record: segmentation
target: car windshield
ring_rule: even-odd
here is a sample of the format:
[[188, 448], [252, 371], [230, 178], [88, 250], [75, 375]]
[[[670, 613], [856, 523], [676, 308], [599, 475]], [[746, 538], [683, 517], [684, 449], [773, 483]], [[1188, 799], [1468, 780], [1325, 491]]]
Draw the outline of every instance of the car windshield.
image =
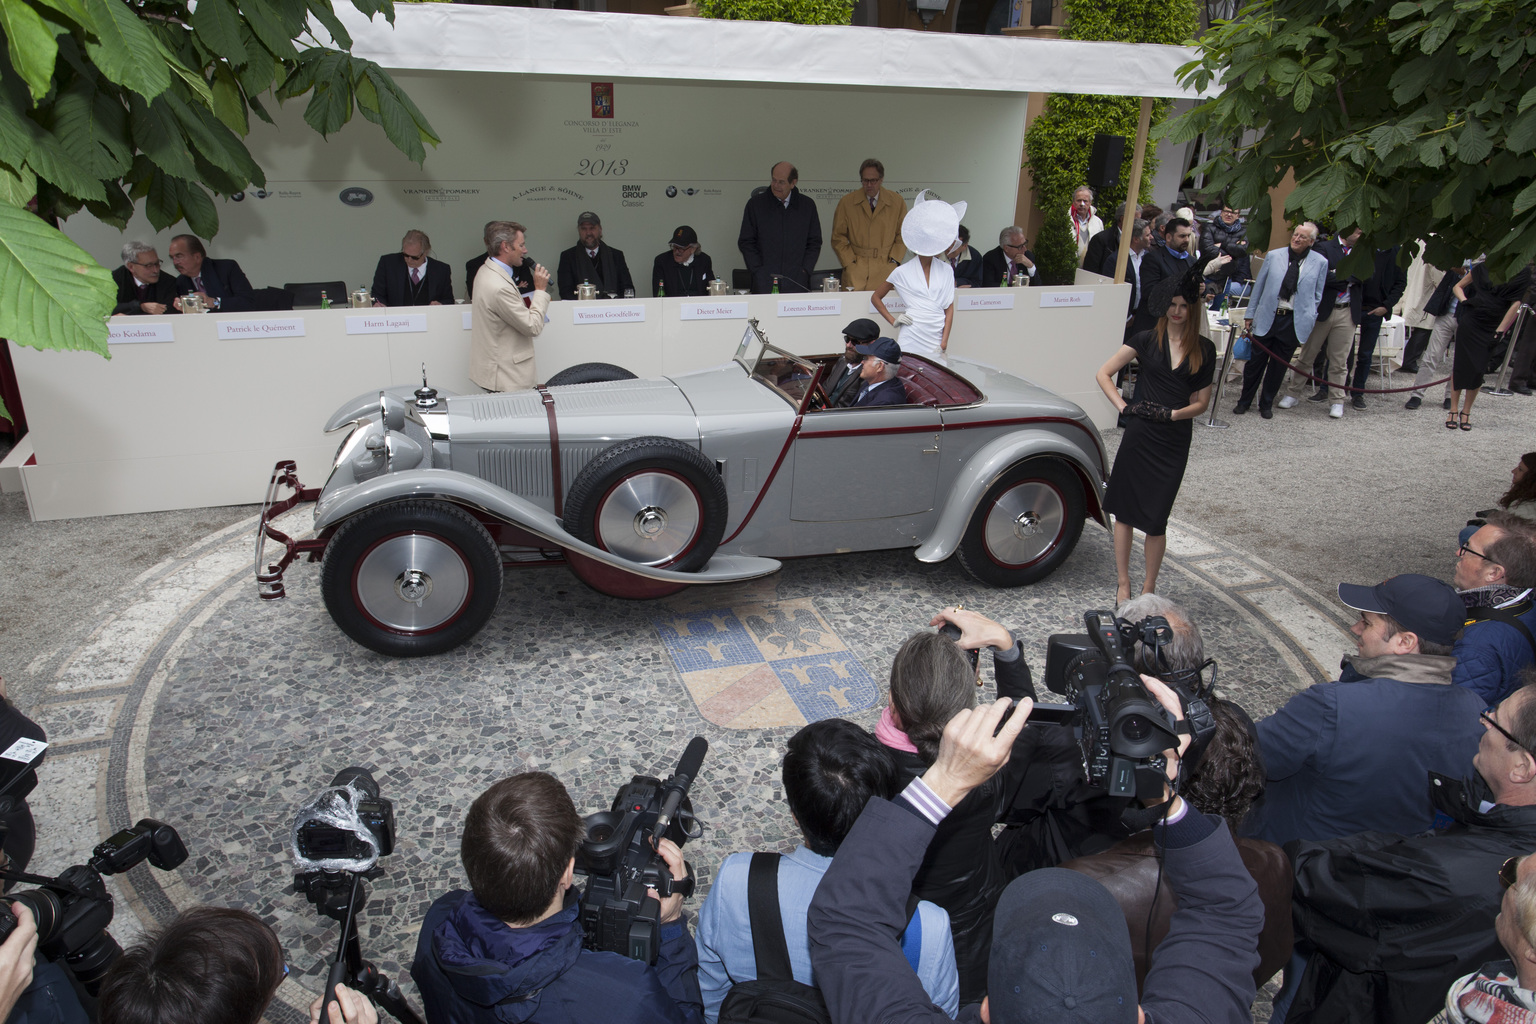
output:
[[748, 324], [735, 358], [753, 378], [782, 393], [798, 408], [814, 378], [817, 368], [816, 364], [769, 342], [761, 330], [757, 320], [751, 319]]

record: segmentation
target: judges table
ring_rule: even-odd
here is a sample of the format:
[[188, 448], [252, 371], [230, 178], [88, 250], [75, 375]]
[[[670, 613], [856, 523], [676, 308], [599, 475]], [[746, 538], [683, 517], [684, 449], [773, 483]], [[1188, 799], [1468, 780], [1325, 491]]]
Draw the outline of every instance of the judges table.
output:
[[[24, 488], [32, 518], [40, 520], [260, 502], [274, 462], [293, 457], [307, 486], [323, 484], [340, 439], [320, 429], [342, 402], [380, 386], [420, 383], [423, 364], [432, 385], [442, 391], [479, 393], [467, 377], [471, 308], [454, 306], [112, 318], [111, 361], [93, 354], [12, 348], [31, 432], [0, 467], [0, 483]], [[616, 363], [641, 376], [674, 375], [721, 364], [732, 358], [749, 316], [757, 318], [770, 341], [802, 354], [840, 353], [843, 327], [854, 317], [873, 316], [869, 292], [553, 302], [535, 348], [540, 380], [567, 366], [594, 361]], [[1128, 286], [1094, 282], [1059, 288], [961, 289], [949, 352], [1015, 373], [1083, 406], [1101, 429], [1114, 424], [1114, 410], [1095, 385], [1093, 374], [1120, 342]]]

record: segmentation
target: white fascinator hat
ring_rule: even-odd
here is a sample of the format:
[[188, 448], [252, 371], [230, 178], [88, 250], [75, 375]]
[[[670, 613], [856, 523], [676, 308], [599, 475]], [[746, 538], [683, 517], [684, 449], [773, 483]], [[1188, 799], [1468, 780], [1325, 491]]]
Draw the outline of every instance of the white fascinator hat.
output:
[[968, 205], [963, 201], [952, 204], [936, 199], [926, 199], [926, 189], [916, 195], [912, 209], [905, 215], [901, 230], [903, 242], [909, 250], [920, 256], [938, 256], [948, 251], [958, 237], [958, 228]]

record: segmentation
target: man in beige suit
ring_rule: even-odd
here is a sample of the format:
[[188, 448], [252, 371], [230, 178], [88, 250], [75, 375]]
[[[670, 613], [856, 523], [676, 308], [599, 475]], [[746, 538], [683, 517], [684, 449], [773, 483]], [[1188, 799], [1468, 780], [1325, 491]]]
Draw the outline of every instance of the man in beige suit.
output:
[[513, 277], [513, 268], [520, 267], [527, 256], [524, 227], [514, 222], [500, 222], [488, 233], [487, 258], [476, 274], [473, 290], [469, 379], [490, 393], [532, 388], [537, 384], [533, 340], [542, 330], [550, 298], [547, 289], [550, 276], [548, 269], [535, 263], [533, 272], [534, 290], [525, 302]]
[[878, 159], [866, 159], [860, 167], [861, 188], [843, 196], [835, 210], [831, 244], [843, 267], [842, 286], [856, 290], [872, 290], [884, 283], [906, 252], [900, 233], [901, 225], [906, 212], [905, 202], [898, 193], [883, 188], [884, 167]]

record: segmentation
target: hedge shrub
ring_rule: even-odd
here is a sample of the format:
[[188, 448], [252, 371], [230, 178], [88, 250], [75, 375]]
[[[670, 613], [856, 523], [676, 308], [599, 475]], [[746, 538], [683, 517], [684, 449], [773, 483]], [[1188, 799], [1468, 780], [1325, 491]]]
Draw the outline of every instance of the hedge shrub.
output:
[[1042, 285], [1069, 285], [1074, 283], [1076, 270], [1079, 265], [1078, 252], [1068, 218], [1067, 204], [1059, 204], [1046, 209], [1040, 233], [1033, 246], [1038, 273], [1038, 283]]
[[[1131, 151], [1139, 116], [1139, 98], [1057, 93], [1025, 133], [1026, 165], [1031, 169], [1037, 204], [1045, 212], [1069, 206], [1073, 189], [1084, 183], [1095, 133], [1123, 135], [1128, 141], [1117, 187], [1101, 191], [1094, 203], [1106, 221], [1128, 192]], [[1199, 26], [1198, 0], [1064, 0], [1066, 23], [1061, 36], [1068, 39], [1144, 43], [1183, 44], [1192, 38]], [[1145, 159], [1139, 200], [1149, 202], [1158, 161], [1150, 147]], [[1162, 99], [1153, 102], [1152, 125], [1162, 122], [1171, 108], [1171, 100]]]
[[855, 0], [695, 0], [702, 16], [716, 19], [773, 21], [817, 25], [850, 25]]

